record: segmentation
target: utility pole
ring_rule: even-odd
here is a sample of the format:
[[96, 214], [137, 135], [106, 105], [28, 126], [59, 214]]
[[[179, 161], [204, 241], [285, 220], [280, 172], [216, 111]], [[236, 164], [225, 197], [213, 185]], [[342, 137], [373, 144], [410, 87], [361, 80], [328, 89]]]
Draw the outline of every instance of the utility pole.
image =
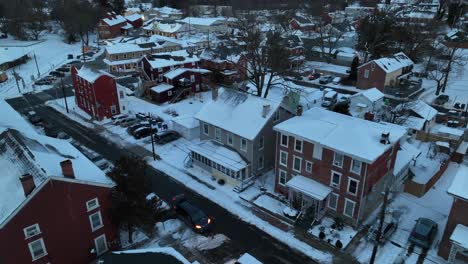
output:
[[155, 147], [154, 142], [154, 138], [152, 126], [151, 120], [152, 122], [151, 114], [152, 113], [148, 112], [148, 119], [150, 131], [151, 142], [152, 146], [152, 152], [153, 160], [156, 160]]
[[21, 94], [20, 85], [19, 87], [18, 79], [20, 78], [19, 76], [13, 68], [13, 75], [15, 79], [19, 94]]
[[37, 69], [38, 75], [38, 79], [40, 77], [40, 73], [38, 65], [36, 55], [34, 51], [34, 56], [35, 64]]
[[383, 226], [385, 218], [386, 209], [388, 201], [389, 189], [390, 188], [386, 187], [384, 197], [383, 203], [380, 214], [379, 220], [380, 220], [378, 229], [377, 231], [375, 245], [374, 245], [371, 257], [369, 264], [374, 264], [375, 259], [380, 242], [381, 239]]
[[65, 87], [63, 83], [63, 78], [61, 78], [61, 83], [63, 95], [64, 100], [66, 108], [67, 113], [69, 113], [69, 110], [66, 97], [65, 91]]

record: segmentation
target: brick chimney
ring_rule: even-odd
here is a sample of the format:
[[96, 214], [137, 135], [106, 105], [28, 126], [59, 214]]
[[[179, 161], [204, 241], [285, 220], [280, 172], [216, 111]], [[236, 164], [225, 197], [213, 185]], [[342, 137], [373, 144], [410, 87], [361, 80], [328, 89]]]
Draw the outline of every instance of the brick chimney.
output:
[[71, 160], [65, 160], [61, 162], [60, 161], [61, 170], [62, 168], [62, 173], [65, 178], [69, 178], [74, 179], [75, 177], [73, 168]]
[[218, 88], [212, 87], [212, 100], [215, 101], [217, 100], [218, 94]]
[[35, 188], [36, 187], [34, 182], [33, 177], [31, 174], [28, 173], [23, 175], [19, 178], [21, 182], [26, 198]]
[[265, 118], [266, 118], [266, 117], [270, 111], [271, 107], [268, 103], [267, 105], [263, 105], [262, 113], [262, 117]]
[[303, 106], [302, 105], [298, 105], [296, 109], [296, 115], [298, 116], [302, 116], [303, 110]]

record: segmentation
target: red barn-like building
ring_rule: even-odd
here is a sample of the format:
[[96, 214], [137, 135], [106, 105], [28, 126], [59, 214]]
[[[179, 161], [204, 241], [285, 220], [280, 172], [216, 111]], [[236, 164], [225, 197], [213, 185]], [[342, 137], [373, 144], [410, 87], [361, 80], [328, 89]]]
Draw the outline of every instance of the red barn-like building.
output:
[[97, 28], [99, 38], [104, 39], [114, 38], [121, 35], [123, 31], [123, 26], [124, 28], [127, 24], [127, 20], [124, 16], [118, 15], [113, 12], [112, 12], [110, 13], [109, 13], [103, 18], [99, 21]]
[[131, 14], [133, 15], [125, 16], [125, 18], [129, 24], [131, 24], [134, 29], [140, 28], [143, 24], [143, 19], [141, 14]]
[[0, 194], [0, 263], [5, 264], [25, 264], [30, 263], [45, 264], [49, 263], [60, 264], [74, 264], [89, 263], [107, 251], [118, 249], [120, 244], [117, 234], [117, 228], [111, 221], [110, 211], [112, 182], [90, 161], [66, 141], [47, 137], [28, 131], [23, 133], [13, 129], [9, 129], [0, 134], [0, 145], [5, 152], [0, 153], [0, 165], [2, 169], [2, 190]]
[[91, 116], [99, 120], [112, 117], [114, 115], [120, 114], [120, 108], [119, 97], [115, 79], [107, 74], [95, 71], [84, 66], [79, 71], [76, 67], [72, 67], [71, 71], [73, 84], [75, 91], [75, 96], [76, 104], [83, 110]]

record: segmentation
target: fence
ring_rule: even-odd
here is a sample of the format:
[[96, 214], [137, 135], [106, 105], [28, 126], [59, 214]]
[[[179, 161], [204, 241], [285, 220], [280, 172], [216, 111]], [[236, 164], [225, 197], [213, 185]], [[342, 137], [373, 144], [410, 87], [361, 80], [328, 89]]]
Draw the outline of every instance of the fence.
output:
[[450, 159], [446, 161], [445, 162], [440, 168], [431, 178], [427, 183], [423, 184], [417, 183], [411, 180], [409, 180], [405, 183], [404, 190], [407, 193], [409, 193], [417, 197], [422, 197], [427, 191], [431, 189], [434, 185], [440, 178], [447, 168], [450, 163]]

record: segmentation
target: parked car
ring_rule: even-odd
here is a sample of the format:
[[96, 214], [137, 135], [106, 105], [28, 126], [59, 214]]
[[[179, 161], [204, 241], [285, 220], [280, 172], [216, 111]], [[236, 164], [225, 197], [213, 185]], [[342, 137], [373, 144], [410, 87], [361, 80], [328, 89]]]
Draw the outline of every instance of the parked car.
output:
[[331, 91], [326, 93], [322, 101], [321, 107], [329, 107], [336, 103], [337, 101], [337, 93], [335, 91]]
[[329, 75], [326, 75], [319, 78], [319, 83], [322, 84], [327, 84], [333, 81], [333, 76]]
[[66, 73], [70, 72], [70, 68], [62, 67], [58, 68], [55, 70], [61, 72]]
[[50, 79], [46, 79], [42, 78], [44, 79], [40, 79], [34, 82], [34, 84], [39, 86], [44, 85], [51, 85], [53, 82], [54, 81]]
[[121, 120], [119, 123], [119, 125], [123, 127], [127, 127], [132, 125], [138, 122], [138, 120], [134, 118], [128, 118]]
[[436, 236], [438, 228], [438, 225], [434, 221], [427, 218], [418, 218], [414, 227], [410, 235], [409, 240], [412, 243], [425, 249], [429, 249], [430, 248], [435, 236]]
[[58, 71], [52, 71], [48, 74], [51, 76], [60, 77], [65, 77], [65, 73]]
[[117, 125], [124, 120], [128, 118], [128, 116], [124, 114], [120, 114], [118, 115], [112, 116], [111, 119], [114, 124]]
[[151, 133], [152, 129], [149, 127], [143, 127], [136, 129], [133, 133], [133, 135], [135, 139], [140, 139], [146, 137], [148, 137]]
[[66, 140], [70, 140], [71, 138], [67, 133], [63, 132], [59, 132], [57, 136], [57, 138]]
[[333, 79], [333, 84], [339, 84], [341, 82], [342, 78], [340, 77], [336, 77], [334, 78]]
[[434, 100], [434, 104], [441, 105], [442, 105], [448, 102], [449, 100], [449, 96], [447, 95], [440, 95]]
[[175, 196], [172, 200], [172, 206], [176, 213], [189, 225], [196, 231], [202, 233], [207, 231], [210, 227], [212, 223], [212, 219], [205, 214], [202, 210], [192, 204], [188, 202], [183, 194]]
[[175, 131], [168, 131], [170, 130], [158, 133], [157, 133], [154, 135], [154, 139], [157, 144], [165, 144], [178, 139], [179, 137], [180, 139], [180, 134]]
[[315, 80], [319, 78], [320, 78], [321, 74], [319, 73], [314, 73], [309, 75], [308, 74], [308, 79], [311, 80]]
[[51, 124], [47, 122], [44, 122], [43, 125], [45, 134], [50, 137], [58, 137], [59, 132], [60, 132], [58, 128], [57, 128]]
[[[398, 227], [398, 222], [396, 221], [384, 221], [382, 232], [380, 239], [380, 243], [383, 244], [387, 241], [396, 230]], [[379, 222], [375, 222], [371, 227], [368, 232], [368, 239], [373, 242], [375, 243], [377, 239], [377, 234], [378, 230]]]
[[141, 123], [134, 124], [130, 126], [127, 128], [127, 132], [132, 135], [133, 135], [134, 131], [140, 128], [144, 127], [148, 127], [149, 125], [149, 123], [147, 122], [139, 122]]
[[42, 122], [42, 118], [34, 111], [29, 111], [27, 114], [28, 120], [33, 124], [38, 124]]

